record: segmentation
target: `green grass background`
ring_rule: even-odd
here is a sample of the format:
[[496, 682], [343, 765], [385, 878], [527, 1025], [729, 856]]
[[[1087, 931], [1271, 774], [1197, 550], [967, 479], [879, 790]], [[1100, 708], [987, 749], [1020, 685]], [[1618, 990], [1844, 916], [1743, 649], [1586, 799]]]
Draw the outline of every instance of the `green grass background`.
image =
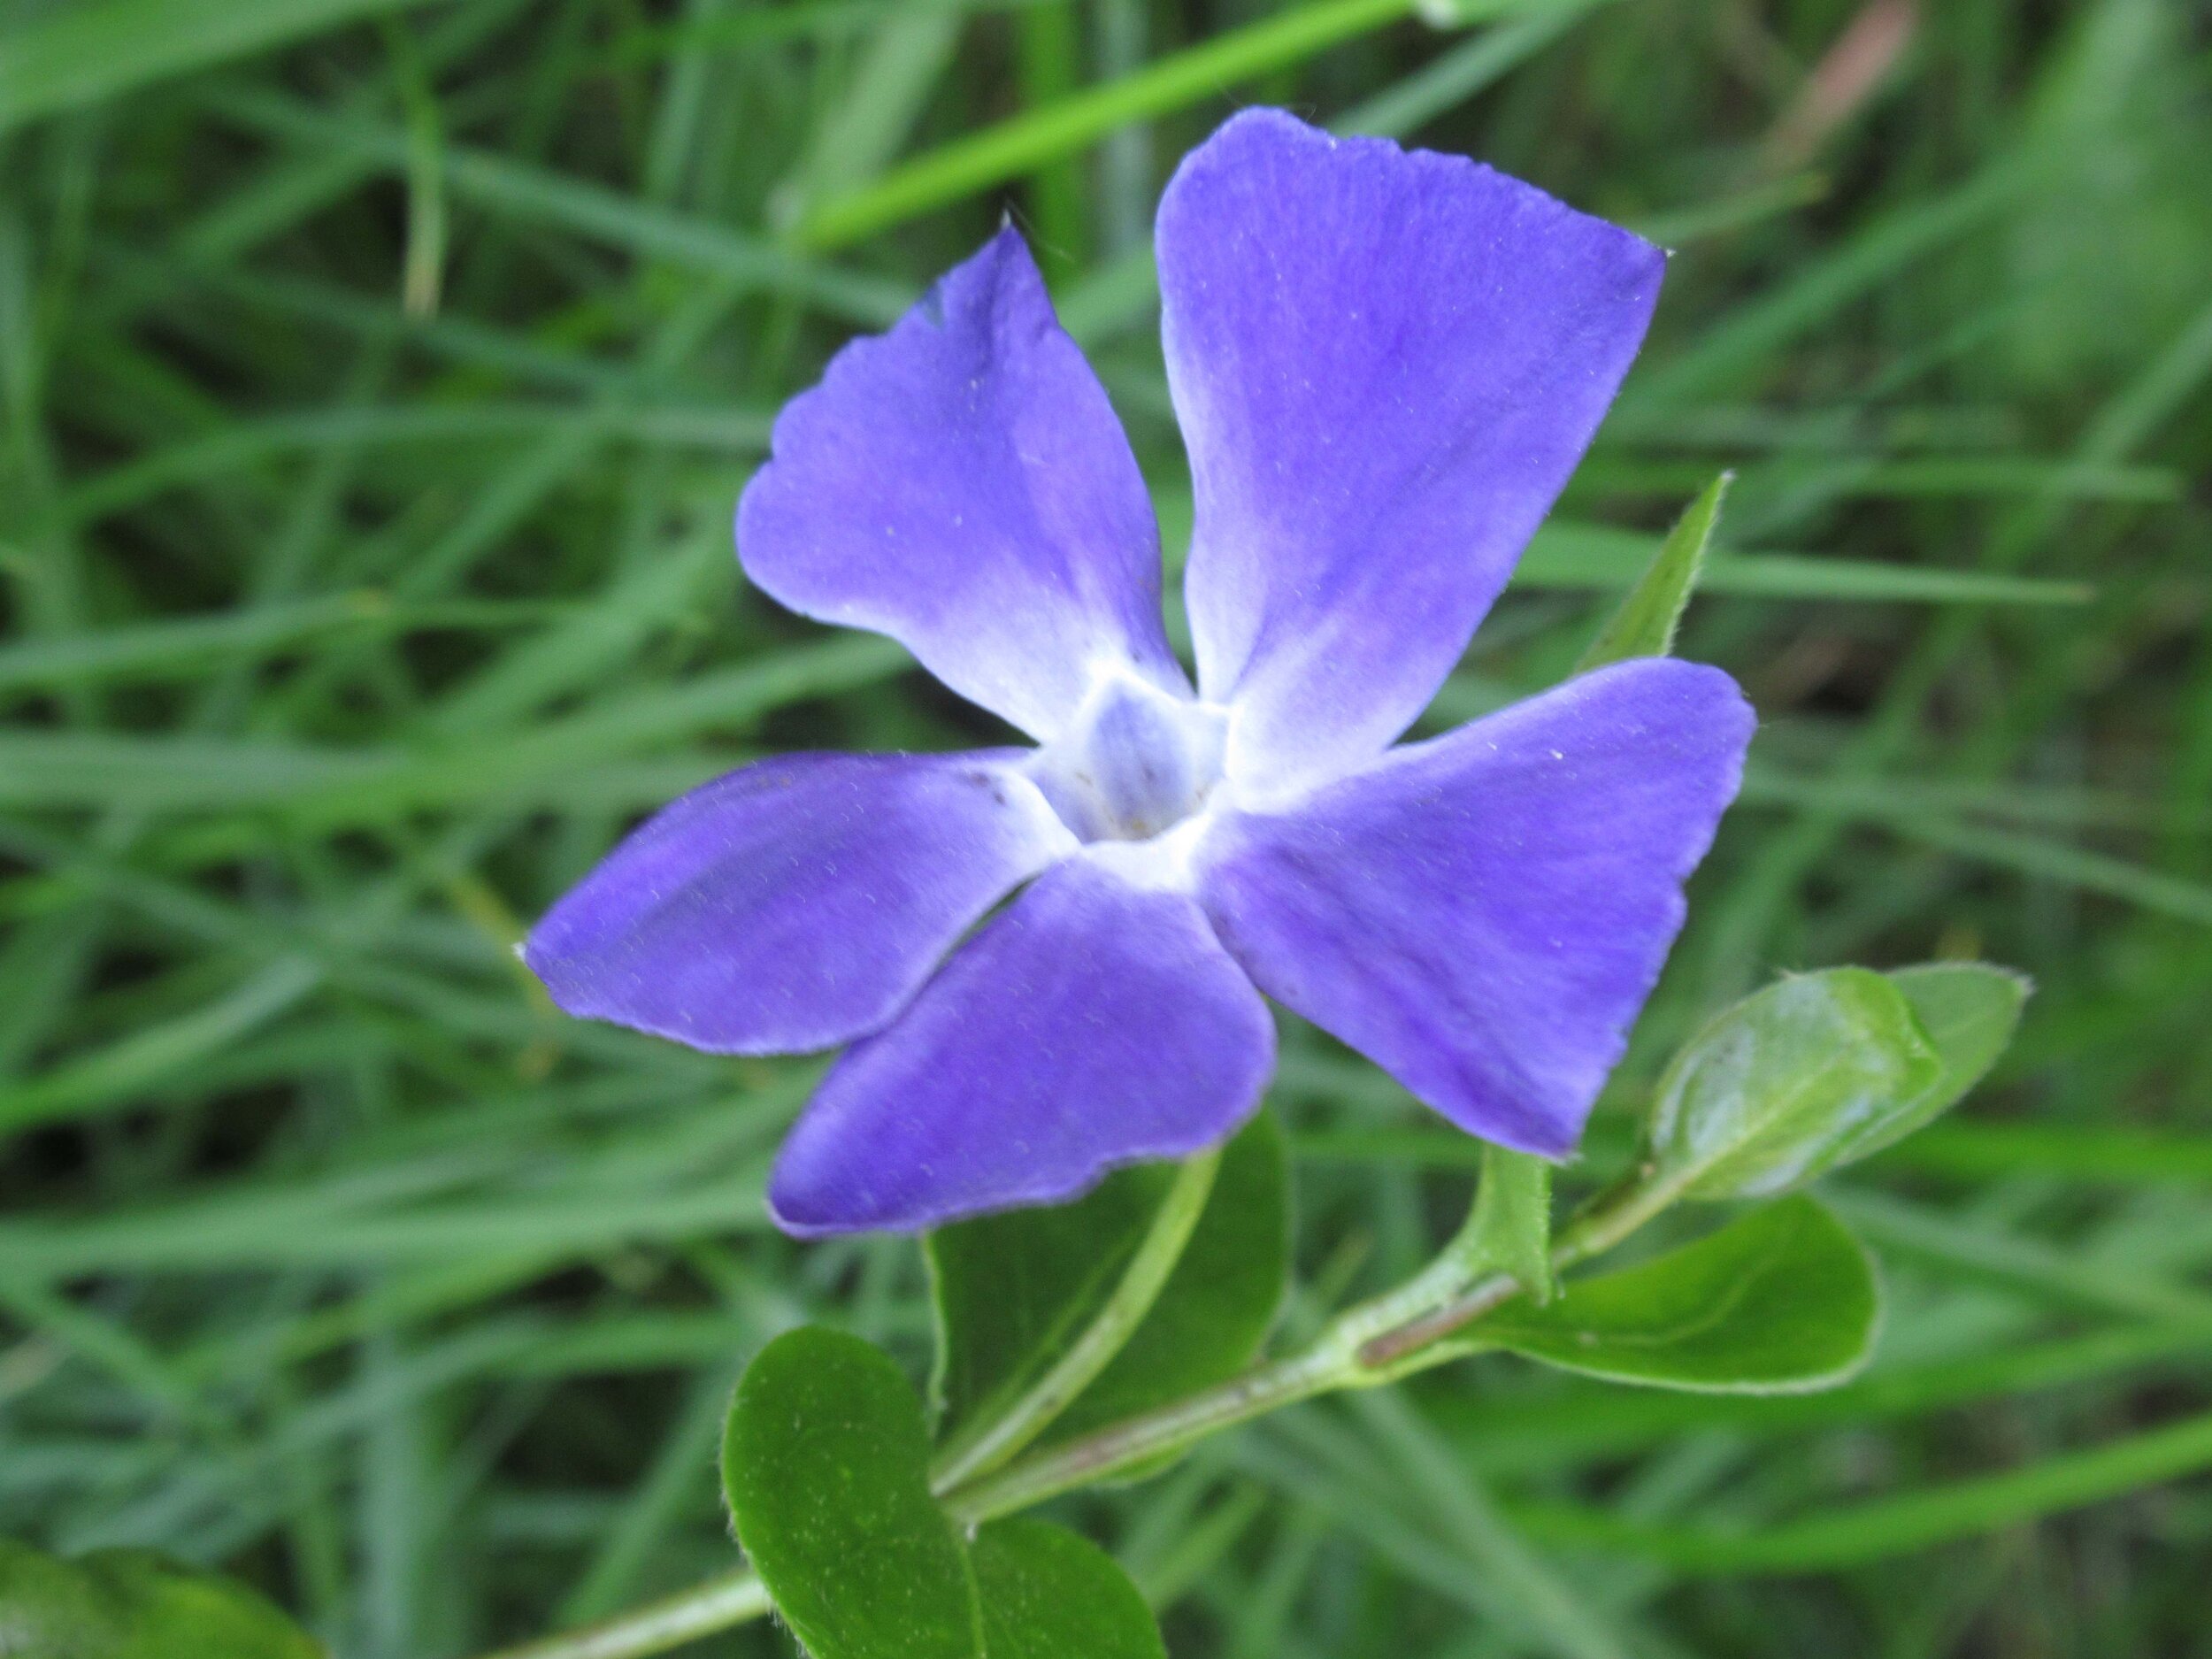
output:
[[[734, 1371], [776, 1329], [827, 1318], [924, 1363], [927, 1324], [917, 1252], [896, 1240], [793, 1247], [764, 1226], [761, 1176], [810, 1068], [719, 1061], [554, 1016], [508, 947], [639, 811], [746, 757], [797, 745], [942, 748], [991, 733], [884, 642], [803, 625], [742, 588], [726, 523], [774, 411], [849, 334], [882, 326], [1012, 208], [1128, 423], [1177, 547], [1188, 499], [1156, 347], [1148, 218], [1166, 168], [1238, 102], [1476, 154], [1678, 249], [1652, 341], [1586, 466], [1432, 718], [1456, 719], [1558, 678], [1672, 513], [1719, 467], [1742, 474], [1684, 651], [1734, 671], [1763, 712], [1751, 783], [1694, 887], [1693, 923], [1594, 1131], [1587, 1174], [1616, 1165], [1654, 1065], [1705, 1011], [1787, 967], [1980, 954], [2040, 982], [2015, 1053], [1958, 1118], [1832, 1186], [1889, 1264], [1894, 1295], [1878, 1363], [1839, 1394], [1751, 1403], [1606, 1390], [1485, 1361], [1391, 1394], [1302, 1408], [1215, 1443], [1154, 1485], [1065, 1506], [1136, 1573], [1182, 1657], [2212, 1655], [2212, 23], [2189, 0], [1567, 0], [1436, 7], [1257, 0], [6, 0], [0, 13], [0, 1529], [64, 1549], [145, 1543], [253, 1579], [357, 1659], [443, 1659], [609, 1610], [729, 1564], [710, 1459]], [[1417, 1263], [1464, 1201], [1470, 1154], [1366, 1066], [1294, 1030], [1276, 1097], [1299, 1134], [1300, 1324]], [[702, 1655], [787, 1653], [763, 1626], [699, 1644]]]

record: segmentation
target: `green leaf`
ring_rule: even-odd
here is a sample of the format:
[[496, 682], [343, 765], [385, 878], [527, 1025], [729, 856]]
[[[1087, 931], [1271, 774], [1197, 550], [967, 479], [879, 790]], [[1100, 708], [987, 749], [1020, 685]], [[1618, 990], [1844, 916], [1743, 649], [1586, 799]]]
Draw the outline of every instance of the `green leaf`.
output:
[[1165, 1649], [1149, 1609], [1134, 1585], [1111, 1558], [1080, 1537], [1056, 1525], [1026, 1519], [999, 1520], [983, 1528], [971, 1548], [989, 1659], [1165, 1659]]
[[1723, 471], [1680, 516], [1645, 572], [1577, 664], [1577, 673], [1636, 657], [1664, 657], [1671, 652], [1679, 621], [1697, 583], [1732, 474]]
[[[1006, 1407], [1041, 1379], [1092, 1320], [1118, 1282], [1175, 1176], [1172, 1164], [1148, 1164], [1118, 1171], [1076, 1204], [1002, 1213], [941, 1229], [926, 1239], [939, 1333], [934, 1385], [942, 1440]], [[1225, 1379], [1248, 1363], [1273, 1320], [1289, 1271], [1287, 1170], [1282, 1133], [1271, 1113], [1263, 1111], [1225, 1148], [1210, 1198], [1177, 1267], [1120, 1354], [1055, 1423], [1045, 1440], [1060, 1439]]]
[[1259, 1351], [1283, 1302], [1291, 1272], [1291, 1214], [1286, 1142], [1276, 1116], [1264, 1110], [1227, 1146], [1210, 1200], [1187, 1248], [1148, 1316], [1114, 1362], [1055, 1424], [1044, 1442], [1056, 1442], [1223, 1382], [1244, 1371]]
[[104, 1605], [95, 1594], [91, 1578], [81, 1568], [11, 1540], [0, 1540], [0, 1653], [43, 1655], [55, 1659], [102, 1659], [119, 1651], [125, 1638], [119, 1611]]
[[231, 1580], [197, 1573], [152, 1552], [110, 1549], [66, 1562], [7, 1540], [0, 1540], [0, 1655], [22, 1655], [24, 1659], [326, 1659], [326, 1650], [257, 1593]]
[[1912, 1133], [1958, 1102], [1988, 1071], [2011, 1041], [2032, 986], [2025, 975], [1982, 963], [1938, 963], [1893, 971], [1886, 976], [1902, 993], [1942, 1064], [1941, 1074], [1910, 1108], [1881, 1125], [1878, 1133], [1852, 1146], [1850, 1156], [1862, 1157]]
[[1475, 1209], [1471, 1216], [1466, 1248], [1484, 1270], [1494, 1269], [1510, 1274], [1534, 1302], [1543, 1303], [1553, 1294], [1551, 1256], [1551, 1165], [1546, 1159], [1486, 1143]]
[[928, 1490], [929, 1445], [919, 1399], [894, 1360], [864, 1340], [818, 1328], [802, 1328], [770, 1342], [748, 1367], [733, 1398], [724, 1445], [723, 1479], [739, 1540], [795, 1634], [816, 1659], [979, 1659], [980, 1642], [974, 1592], [962, 1545]]
[[1676, 1057], [1661, 1080], [1648, 1124], [1641, 1183], [1681, 1196], [1707, 1199], [1772, 1195], [1803, 1185], [1826, 1170], [1877, 1147], [1891, 1124], [1910, 1120], [1947, 1075], [1947, 1063], [1922, 1027], [1906, 995], [1893, 980], [1866, 969], [1839, 968], [1783, 979], [1717, 1015]]
[[732, 1406], [724, 1448], [724, 1481], [739, 1540], [781, 1614], [812, 1659], [1165, 1659], [1157, 1630], [1141, 1594], [1110, 1557], [1062, 1528], [1025, 1520], [995, 1522], [965, 1544], [928, 1490], [928, 1445], [921, 1402], [894, 1360], [863, 1340], [817, 1328], [803, 1328], [772, 1341], [747, 1368]]
[[1808, 1391], [1839, 1384], [1861, 1367], [1871, 1351], [1881, 1310], [1872, 1260], [1847, 1228], [1819, 1203], [1801, 1194], [1762, 1208], [1697, 1242], [1630, 1269], [1571, 1283], [1546, 1308], [1516, 1301], [1472, 1328], [1471, 1339], [1569, 1370], [1624, 1383], [1706, 1392], [1763, 1394]]

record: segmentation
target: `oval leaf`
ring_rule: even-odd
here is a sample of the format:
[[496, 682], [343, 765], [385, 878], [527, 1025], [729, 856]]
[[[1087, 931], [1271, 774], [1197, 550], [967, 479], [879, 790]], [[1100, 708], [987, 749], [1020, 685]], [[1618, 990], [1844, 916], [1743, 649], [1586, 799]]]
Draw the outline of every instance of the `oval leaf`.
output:
[[1923, 1103], [1943, 1086], [1947, 1064], [1919, 1023], [1904, 990], [1884, 975], [1859, 968], [1839, 968], [1783, 979], [1719, 1014], [1678, 1055], [1662, 1079], [1647, 1126], [1643, 1181], [1688, 1197], [1711, 1199], [1776, 1194], [1802, 1185], [1838, 1164], [1873, 1149], [1891, 1124], [1916, 1125]]
[[981, 1649], [974, 1594], [961, 1543], [927, 1487], [929, 1446], [920, 1401], [893, 1359], [859, 1338], [805, 1327], [772, 1340], [748, 1366], [732, 1404], [724, 1446], [723, 1479], [739, 1540], [782, 1615], [814, 1659], [979, 1659]]
[[0, 1539], [0, 1654], [39, 1659], [326, 1659], [326, 1650], [260, 1594], [232, 1580], [196, 1572], [154, 1552], [110, 1549], [67, 1562]]
[[1133, 1583], [1110, 1556], [1074, 1533], [1049, 1524], [1017, 1518], [984, 1526], [971, 1548], [989, 1659], [1164, 1659], [1166, 1652], [1150, 1610]]
[[1860, 1158], [1912, 1133], [1958, 1102], [1988, 1071], [2012, 1041], [2032, 985], [2024, 975], [1982, 963], [1938, 963], [1893, 971], [1886, 976], [1901, 992], [1941, 1063], [1941, 1074], [1909, 1108], [1870, 1127], [1869, 1136], [1851, 1146], [1848, 1156]]
[[[1050, 1370], [1110, 1297], [1151, 1223], [1174, 1175], [1172, 1164], [1145, 1164], [1118, 1171], [1076, 1204], [1002, 1213], [943, 1228], [926, 1237], [939, 1337], [935, 1382], [941, 1440], [1002, 1409]], [[1272, 1113], [1262, 1111], [1226, 1147], [1208, 1202], [1172, 1274], [1123, 1349], [1042, 1438], [1053, 1441], [1225, 1379], [1248, 1365], [1271, 1324], [1289, 1272], [1288, 1180], [1283, 1136]]]
[[120, 1650], [126, 1634], [119, 1610], [104, 1605], [95, 1594], [91, 1580], [80, 1567], [11, 1540], [0, 1540], [0, 1653], [52, 1655], [58, 1659], [104, 1659]]
[[1809, 1391], [1839, 1384], [1859, 1369], [1871, 1352], [1881, 1302], [1871, 1259], [1844, 1225], [1814, 1199], [1798, 1196], [1763, 1207], [1697, 1242], [1630, 1269], [1571, 1283], [1551, 1304], [1540, 1308], [1517, 1301], [1471, 1328], [1473, 1340], [1576, 1371], [1621, 1382], [1704, 1392], [1764, 1394]]

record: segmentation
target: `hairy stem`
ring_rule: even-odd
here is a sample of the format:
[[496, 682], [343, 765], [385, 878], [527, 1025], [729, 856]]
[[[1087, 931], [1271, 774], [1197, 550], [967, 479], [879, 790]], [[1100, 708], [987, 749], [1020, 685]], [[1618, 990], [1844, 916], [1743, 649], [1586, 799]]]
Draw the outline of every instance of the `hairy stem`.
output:
[[749, 1570], [739, 1570], [590, 1626], [553, 1635], [485, 1655], [482, 1659], [641, 1659], [686, 1645], [703, 1636], [769, 1614], [772, 1602], [759, 1578]]
[[[959, 1462], [975, 1471], [962, 1478], [941, 1470], [934, 1486], [949, 1517], [970, 1526], [1017, 1511], [1188, 1446], [1207, 1435], [1320, 1394], [1384, 1384], [1465, 1355], [1471, 1344], [1443, 1340], [1524, 1291], [1515, 1277], [1495, 1271], [1475, 1217], [1430, 1266], [1403, 1286], [1339, 1315], [1304, 1351], [1168, 1405], [1121, 1421], [1044, 1452], [1004, 1463], [1074, 1394], [1061, 1395], [1064, 1360], [980, 1440], [998, 1448], [996, 1466], [971, 1450]], [[639, 1659], [766, 1614], [772, 1603], [756, 1575], [740, 1571], [588, 1629], [484, 1655], [482, 1659]], [[1632, 1183], [1601, 1194], [1557, 1236], [1549, 1257], [1555, 1273], [1612, 1248], [1680, 1195], [1672, 1187]], [[1204, 1203], [1214, 1171], [1210, 1162], [1202, 1177], [1186, 1167], [1108, 1308], [1132, 1288], [1141, 1261], [1156, 1242], [1166, 1265], [1146, 1267], [1164, 1282]], [[1033, 1425], [1027, 1434], [999, 1436], [998, 1426], [1018, 1413]], [[1185, 1224], [1167, 1221], [1179, 1197], [1192, 1211]], [[1129, 1321], [1131, 1329], [1159, 1292], [1156, 1282]], [[1125, 1329], [1105, 1352], [1108, 1359], [1127, 1336]], [[1108, 1317], [1103, 1311], [1079, 1348]]]
[[1182, 1448], [1210, 1433], [1344, 1385], [1342, 1356], [1318, 1346], [1302, 1354], [1266, 1366], [1172, 1404], [1110, 1425], [945, 1495], [945, 1507], [957, 1522], [972, 1525], [1022, 1509], [1168, 1452]]
[[1006, 1411], [946, 1446], [933, 1471], [932, 1488], [941, 1494], [981, 1477], [1004, 1463], [1042, 1432], [1112, 1361], [1151, 1309], [1183, 1254], [1211, 1194], [1222, 1154], [1218, 1148], [1189, 1158], [1180, 1166], [1146, 1234], [1105, 1304], [1061, 1359]]
[[[1466, 1348], [1440, 1341], [1523, 1292], [1514, 1277], [1493, 1271], [1478, 1243], [1481, 1233], [1473, 1218], [1434, 1262], [1404, 1286], [1340, 1315], [1305, 1351], [1171, 1405], [1116, 1423], [945, 1494], [946, 1509], [957, 1519], [972, 1525], [1019, 1509], [1184, 1447], [1210, 1433], [1318, 1394], [1384, 1383], [1462, 1356]], [[1631, 1187], [1603, 1197], [1560, 1234], [1550, 1258], [1555, 1272], [1611, 1247], [1659, 1211], [1674, 1195]]]

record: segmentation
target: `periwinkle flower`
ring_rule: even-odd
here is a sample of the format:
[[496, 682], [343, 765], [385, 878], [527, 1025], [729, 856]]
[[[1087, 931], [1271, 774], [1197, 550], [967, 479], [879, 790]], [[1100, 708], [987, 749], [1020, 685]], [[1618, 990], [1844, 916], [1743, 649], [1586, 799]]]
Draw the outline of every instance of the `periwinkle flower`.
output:
[[1715, 668], [1652, 657], [1604, 668], [1429, 741], [1391, 747], [1439, 688], [1587, 444], [1644, 334], [1663, 265], [1646, 242], [1468, 160], [1322, 134], [1277, 111], [1234, 117], [1183, 162], [1161, 202], [1156, 236], [1168, 379], [1191, 462], [1196, 521], [1185, 586], [1197, 666], [1195, 691], [1163, 631], [1158, 535], [1136, 464], [1098, 381], [1056, 317], [1021, 237], [1004, 229], [886, 335], [851, 343], [784, 413], [737, 512], [738, 554], [755, 585], [806, 616], [893, 635], [944, 684], [1035, 738], [1036, 748], [935, 755], [795, 755], [750, 766], [689, 794], [639, 829], [541, 921], [526, 956], [561, 1006], [720, 1053], [783, 1054], [849, 1044], [786, 1142], [770, 1183], [772, 1212], [795, 1234], [926, 1227], [984, 1210], [1068, 1199], [1122, 1163], [1186, 1156], [1224, 1139], [1256, 1108], [1274, 1061], [1265, 993], [1371, 1058], [1448, 1120], [1494, 1142], [1555, 1157], [1569, 1153], [1684, 918], [1681, 889], [1737, 788], [1753, 716], [1730, 678]]

